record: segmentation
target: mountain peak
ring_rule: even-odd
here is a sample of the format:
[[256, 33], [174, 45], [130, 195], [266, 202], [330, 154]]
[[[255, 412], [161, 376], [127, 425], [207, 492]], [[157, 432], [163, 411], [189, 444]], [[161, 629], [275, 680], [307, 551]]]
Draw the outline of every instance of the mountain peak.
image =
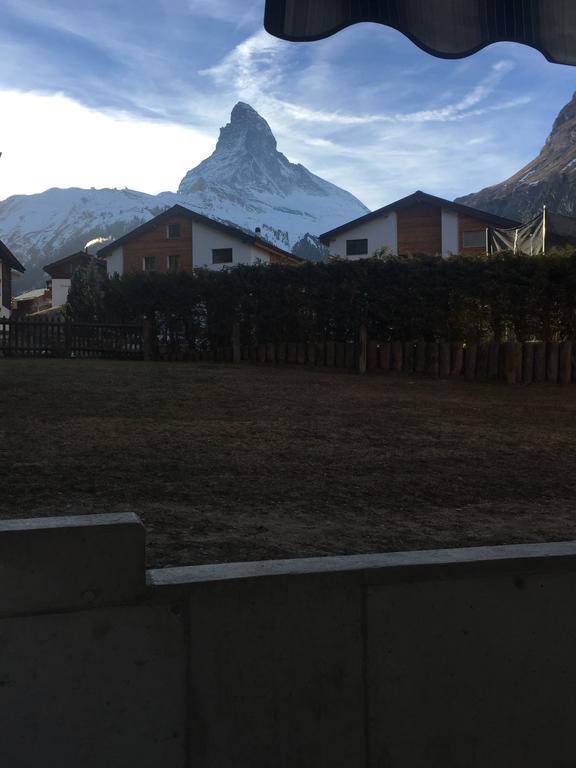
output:
[[277, 142], [266, 120], [260, 116], [256, 110], [244, 102], [238, 102], [234, 107], [231, 113], [230, 122], [220, 130], [220, 134], [215, 153], [223, 152], [232, 149], [237, 152], [241, 146], [252, 155], [259, 155], [276, 152]]
[[299, 211], [304, 196], [315, 201], [310, 207], [317, 208], [322, 197], [326, 202], [335, 195], [347, 197], [351, 210], [366, 209], [357, 199], [313, 174], [301, 165], [292, 163], [277, 149], [277, 142], [268, 123], [255, 109], [245, 102], [238, 102], [232, 110], [230, 120], [221, 130], [217, 144], [213, 154], [187, 173], [180, 183], [178, 194], [186, 196], [199, 193], [208, 194], [210, 190], [219, 195], [235, 195], [237, 199], [247, 202], [256, 199], [276, 200], [278, 205], [292, 207], [297, 204]]

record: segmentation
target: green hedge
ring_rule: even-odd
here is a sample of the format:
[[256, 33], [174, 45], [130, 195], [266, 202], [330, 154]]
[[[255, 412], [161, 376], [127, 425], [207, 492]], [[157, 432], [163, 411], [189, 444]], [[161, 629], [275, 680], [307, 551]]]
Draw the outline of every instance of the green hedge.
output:
[[179, 274], [135, 273], [108, 280], [76, 272], [69, 297], [68, 314], [73, 319], [118, 322], [140, 321], [143, 316], [155, 317], [161, 327], [176, 326], [193, 342], [205, 340], [215, 343], [227, 343], [234, 322], [240, 322], [243, 343], [332, 339], [345, 340], [353, 338], [361, 324], [366, 324], [370, 338], [385, 340], [466, 340], [471, 341], [506, 340], [559, 340], [576, 338], [576, 249], [543, 257], [501, 256], [488, 258], [455, 256], [447, 259], [425, 256], [308, 263], [299, 268], [280, 266], [240, 266], [216, 273], [204, 269]]

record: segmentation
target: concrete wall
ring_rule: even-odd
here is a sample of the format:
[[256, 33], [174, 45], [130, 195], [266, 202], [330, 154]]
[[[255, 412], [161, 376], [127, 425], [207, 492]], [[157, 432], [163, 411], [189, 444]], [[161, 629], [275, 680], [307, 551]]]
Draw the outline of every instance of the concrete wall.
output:
[[573, 724], [576, 713], [576, 608], [576, 542], [207, 566], [148, 571], [145, 578], [143, 529], [135, 515], [106, 515], [0, 523], [0, 752], [3, 764], [15, 768], [43, 765], [123, 768], [127, 766], [181, 768], [411, 768], [573, 766], [576, 746]]
[[[397, 255], [397, 216], [395, 212], [385, 215], [364, 223], [343, 233], [330, 242], [328, 247], [331, 255], [356, 260], [372, 256], [377, 249], [383, 246], [388, 247], [390, 254]], [[346, 240], [363, 239], [368, 239], [368, 256], [346, 256]]]
[[71, 279], [52, 278], [52, 307], [59, 307], [66, 304], [71, 283]]

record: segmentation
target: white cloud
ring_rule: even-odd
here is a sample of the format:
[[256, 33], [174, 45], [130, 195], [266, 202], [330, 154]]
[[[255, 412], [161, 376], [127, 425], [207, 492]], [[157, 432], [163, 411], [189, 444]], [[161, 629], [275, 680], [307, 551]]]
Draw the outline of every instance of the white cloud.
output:
[[119, 113], [104, 113], [87, 108], [61, 95], [50, 96], [2, 90], [0, 94], [0, 114], [10, 119], [3, 119], [0, 128], [0, 149], [3, 153], [0, 163], [0, 200], [11, 194], [27, 194], [39, 192], [51, 187], [127, 187], [150, 193], [176, 189], [184, 173], [207, 156], [214, 149], [214, 137], [173, 123], [148, 121]]

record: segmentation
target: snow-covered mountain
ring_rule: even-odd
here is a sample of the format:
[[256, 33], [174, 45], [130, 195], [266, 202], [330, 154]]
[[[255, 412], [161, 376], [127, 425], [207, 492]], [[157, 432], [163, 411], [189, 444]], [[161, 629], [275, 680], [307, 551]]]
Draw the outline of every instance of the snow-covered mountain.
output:
[[27, 267], [27, 275], [18, 282], [22, 288], [42, 281], [41, 266], [83, 248], [88, 241], [101, 237], [118, 237], [161, 212], [165, 208], [178, 203], [206, 215], [250, 229], [261, 227], [263, 236], [289, 251], [308, 234], [317, 235], [368, 212], [367, 208], [353, 195], [313, 174], [300, 164], [292, 164], [277, 148], [277, 142], [267, 122], [250, 105], [239, 102], [232, 111], [230, 122], [222, 130], [214, 153], [185, 175], [177, 193], [167, 192], [151, 195], [127, 189], [51, 189], [39, 194], [14, 196], [0, 202], [0, 237]]

